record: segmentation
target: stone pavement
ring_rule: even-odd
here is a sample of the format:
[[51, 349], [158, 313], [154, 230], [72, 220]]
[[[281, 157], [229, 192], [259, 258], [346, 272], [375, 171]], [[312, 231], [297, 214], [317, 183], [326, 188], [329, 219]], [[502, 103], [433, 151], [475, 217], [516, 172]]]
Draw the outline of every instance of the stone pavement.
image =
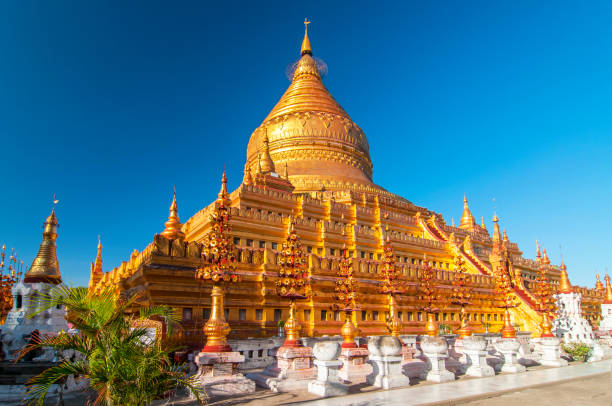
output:
[[[298, 403], [294, 405], [321, 406], [336, 406], [340, 403], [345, 406], [356, 405], [362, 406], [373, 405], [423, 406], [428, 405], [451, 405], [498, 395], [510, 392], [522, 391], [528, 388], [576, 380], [607, 374], [607, 387], [601, 388], [609, 390], [610, 386], [612, 359], [584, 364], [576, 364], [567, 367], [541, 369], [518, 374], [501, 374], [493, 377], [483, 378], [466, 379], [440, 384], [412, 387], [386, 391], [380, 391], [350, 395], [339, 398], [330, 398]], [[505, 403], [497, 403], [498, 405], [507, 404], [520, 404], [514, 399], [515, 392], [505, 398]], [[612, 394], [608, 394], [602, 405], [612, 405]], [[524, 405], [533, 404], [543, 405], [541, 399], [535, 398], [532, 403], [519, 403]], [[491, 398], [481, 403], [474, 403], [474, 405], [490, 405]], [[572, 400], [570, 404], [578, 406], [583, 404]], [[555, 405], [562, 405], [557, 398]], [[583, 405], [593, 406], [592, 402]]]

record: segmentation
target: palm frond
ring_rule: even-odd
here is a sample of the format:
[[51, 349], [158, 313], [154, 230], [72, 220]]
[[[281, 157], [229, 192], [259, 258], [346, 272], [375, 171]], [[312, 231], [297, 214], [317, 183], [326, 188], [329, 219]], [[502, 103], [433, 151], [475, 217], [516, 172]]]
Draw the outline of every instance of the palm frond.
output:
[[71, 375], [77, 376], [80, 375], [84, 376], [88, 375], [88, 370], [87, 365], [84, 361], [78, 360], [80, 361], [65, 361], [60, 364], [47, 369], [38, 375], [35, 376], [26, 383], [27, 392], [24, 400], [30, 405], [38, 405], [42, 406], [49, 391], [52, 385], [63, 379], [67, 379]]

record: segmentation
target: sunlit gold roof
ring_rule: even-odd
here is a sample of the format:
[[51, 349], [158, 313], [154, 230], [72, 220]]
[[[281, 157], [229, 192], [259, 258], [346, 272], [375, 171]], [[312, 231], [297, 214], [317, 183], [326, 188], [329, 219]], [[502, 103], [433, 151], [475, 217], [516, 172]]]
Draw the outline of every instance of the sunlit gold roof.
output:
[[29, 283], [45, 282], [50, 283], [61, 283], [61, 276], [56, 251], [56, 243], [58, 222], [53, 208], [52, 211], [44, 223], [43, 239], [40, 245], [38, 253], [33, 261], [31, 266], [24, 278], [24, 282]]
[[252, 134], [247, 149], [247, 160], [245, 168], [249, 168], [252, 173], [257, 173], [260, 159], [262, 166], [267, 163], [263, 161], [265, 153], [265, 138], [269, 139], [269, 153], [276, 168], [283, 168], [287, 163], [287, 171], [291, 182], [296, 188], [296, 192], [327, 190], [344, 190], [373, 191], [382, 189], [372, 183], [372, 165], [369, 154], [369, 146], [365, 135], [323, 85], [317, 63], [312, 55], [312, 48], [306, 31], [301, 50], [301, 56], [295, 67], [292, 82], [279, 101], [262, 123]]

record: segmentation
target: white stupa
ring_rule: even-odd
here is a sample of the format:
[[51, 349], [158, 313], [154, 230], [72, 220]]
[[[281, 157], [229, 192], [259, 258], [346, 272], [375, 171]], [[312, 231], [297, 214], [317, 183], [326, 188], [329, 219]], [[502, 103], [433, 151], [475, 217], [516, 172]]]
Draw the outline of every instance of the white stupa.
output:
[[552, 332], [566, 343], [575, 342], [579, 342], [587, 344], [591, 346], [595, 343], [595, 339], [592, 328], [588, 321], [582, 317], [581, 302], [581, 294], [574, 291], [569, 281], [565, 265], [562, 260], [560, 268], [561, 270], [561, 278], [558, 292], [553, 296], [556, 300], [557, 310], [557, 317], [553, 322], [553, 327]]
[[605, 277], [606, 286], [605, 287], [605, 296], [604, 301], [601, 306], [601, 315], [602, 317], [599, 326], [599, 330], [602, 332], [607, 332], [608, 334], [612, 334], [612, 287], [610, 283], [610, 278], [607, 274]]
[[[23, 280], [15, 284], [12, 289], [13, 299], [13, 308], [9, 313], [5, 321], [4, 325], [0, 326], [2, 343], [8, 359], [14, 359], [18, 351], [26, 345], [28, 337], [35, 329], [41, 334], [53, 334], [61, 330], [68, 331], [68, 326], [65, 319], [66, 311], [61, 307], [49, 309], [32, 317], [27, 317], [36, 312], [38, 308], [32, 298], [39, 294], [47, 292], [62, 282], [56, 252], [56, 245], [58, 221], [53, 210], [44, 223], [43, 239], [37, 255]], [[52, 353], [46, 352], [38, 358], [44, 360], [50, 360], [54, 357]]]

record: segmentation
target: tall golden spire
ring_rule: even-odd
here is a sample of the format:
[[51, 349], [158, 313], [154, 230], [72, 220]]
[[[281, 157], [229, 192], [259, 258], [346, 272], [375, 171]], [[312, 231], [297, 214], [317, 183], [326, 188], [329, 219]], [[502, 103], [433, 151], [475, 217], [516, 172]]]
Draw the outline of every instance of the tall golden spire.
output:
[[481, 216], [481, 227], [485, 230], [487, 230], [486, 225], [484, 220], [484, 216]]
[[102, 257], [101, 253], [102, 247], [100, 236], [98, 237], [97, 255], [95, 261], [91, 263], [90, 274], [90, 278], [88, 287], [90, 292], [94, 292], [96, 288], [103, 276], [103, 270]]
[[596, 282], [595, 289], [598, 291], [603, 292], [605, 289], [600, 279], [600, 278], [599, 274], [596, 274]]
[[538, 240], [536, 240], [536, 248], [537, 246], [536, 254], [536, 258], [537, 262], [541, 262], [541, 253], [540, 244]]
[[492, 220], [494, 224], [493, 242], [494, 246], [497, 242], [498, 245], [500, 243], [502, 239], [498, 222], [499, 222], [499, 219], [496, 213], [495, 213]]
[[469, 208], [468, 203], [467, 197], [464, 194], [464, 207], [462, 216], [460, 221], [460, 225], [459, 227], [463, 229], [473, 230], [476, 224], [475, 220]]
[[165, 230], [160, 234], [169, 239], [175, 239], [184, 238], [184, 234], [181, 229], [182, 225], [179, 218], [177, 205], [176, 198], [176, 190], [174, 190], [173, 199], [170, 208], [170, 212], [168, 220], [165, 224]]
[[268, 173], [275, 172], [275, 168], [274, 163], [270, 155], [269, 143], [269, 139], [266, 133], [263, 143], [264, 143], [264, 150], [262, 154], [261, 165], [261, 166], [263, 173]]
[[97, 255], [95, 261], [96, 262], [92, 262], [91, 269], [91, 273], [94, 274], [102, 274], [103, 272], [103, 265], [101, 252], [102, 250], [102, 246], [100, 236], [98, 236], [98, 240], [99, 240], [97, 248]]
[[550, 259], [548, 257], [546, 249], [544, 247], [542, 257], [542, 263], [545, 264], [550, 264]]
[[29, 283], [34, 283], [41, 282], [57, 284], [61, 283], [61, 276], [56, 251], [56, 243], [58, 222], [53, 209], [51, 213], [44, 223], [43, 239], [40, 245], [38, 253], [24, 278], [24, 282]]
[[312, 56], [312, 48], [308, 37], [307, 26], [307, 25], [311, 23], [311, 22], [307, 20], [307, 18], [306, 17], [304, 22], [305, 28], [305, 33], [301, 48], [301, 56], [308, 54]]
[[561, 269], [560, 282], [558, 292], [558, 293], [562, 293], [566, 294], [573, 293], [573, 289], [568, 277], [565, 264], [564, 264], [563, 260], [561, 260], [560, 271]]
[[222, 175], [221, 186], [221, 187], [217, 200], [218, 203], [222, 203], [225, 206], [229, 206], [231, 203], [227, 189], [227, 179], [225, 169], [224, 170]]
[[606, 286], [606, 290], [604, 304], [612, 304], [612, 287], [610, 283], [610, 279], [609, 275], [606, 274], [605, 278]]

